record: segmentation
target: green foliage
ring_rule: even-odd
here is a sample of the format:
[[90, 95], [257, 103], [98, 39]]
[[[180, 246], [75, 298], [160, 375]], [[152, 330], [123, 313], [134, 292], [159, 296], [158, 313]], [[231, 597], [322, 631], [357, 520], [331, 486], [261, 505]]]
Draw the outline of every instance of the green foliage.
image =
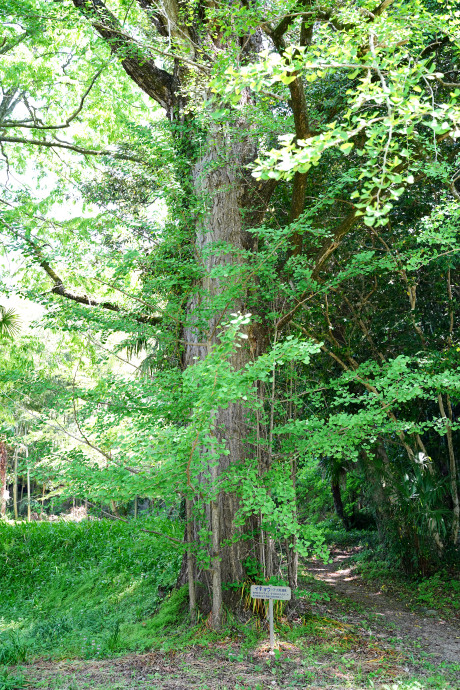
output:
[[449, 563], [449, 567], [445, 567], [430, 575], [417, 571], [406, 575], [400, 570], [394, 568], [398, 555], [393, 553], [390, 548], [379, 545], [371, 535], [370, 539], [361, 539], [362, 551], [354, 555], [350, 559], [357, 571], [367, 579], [377, 584], [384, 591], [395, 592], [406, 600], [411, 607], [419, 611], [433, 610], [449, 618], [458, 616], [459, 607], [458, 594], [460, 590], [458, 564], [455, 559]]
[[[115, 523], [104, 521], [93, 521], [78, 523], [39, 523], [4, 525], [0, 529], [2, 564], [1, 621], [0, 625], [2, 664], [15, 664], [37, 654], [74, 655], [89, 658], [113, 654], [121, 648], [129, 648], [129, 640], [135, 641], [132, 631], [145, 619], [149, 621], [176, 581], [182, 555], [166, 538], [176, 532], [175, 525], [165, 519], [146, 518], [132, 523]], [[165, 534], [164, 538], [148, 535], [139, 529], [152, 527]]]
[[[349, 170], [349, 182], [354, 178], [357, 188], [351, 195], [357, 215], [362, 216], [367, 227], [385, 225], [394, 203], [415, 180], [414, 175], [419, 169], [416, 150], [422, 140], [427, 141], [433, 133], [440, 137], [448, 133], [457, 136], [458, 122], [457, 91], [439, 106], [435, 105], [433, 90], [437, 80], [443, 83], [443, 76], [429, 61], [417, 60], [423, 29], [418, 33], [409, 25], [408, 18], [417, 12], [420, 26], [426, 31], [437, 31], [451, 23], [448, 15], [435, 17], [418, 2], [405, 3], [400, 14], [376, 20], [371, 29], [356, 16], [351, 20], [356, 23], [352, 32], [340, 31], [332, 34], [326, 26], [318, 30], [315, 43], [308, 46], [290, 46], [282, 53], [268, 50], [260, 54], [258, 61], [237, 71], [232, 65], [214, 83], [215, 90], [233, 95], [233, 102], [237, 104], [244, 84], [258, 92], [277, 83], [288, 85], [294, 81], [298, 72], [302, 72], [307, 82], [349, 79], [348, 89], [344, 84], [348, 102], [340, 117], [331, 122], [321, 123], [321, 132], [298, 141], [293, 134], [279, 135], [280, 146], [267, 152], [265, 159], [257, 161], [254, 174], [264, 179], [291, 179], [296, 172], [304, 174], [319, 163], [322, 156], [331, 148], [337, 148], [346, 158], [358, 143], [357, 157], [360, 165]], [[338, 8], [336, 17], [340, 20], [342, 10]], [[366, 136], [360, 139], [360, 133], [366, 131]], [[362, 44], [367, 44], [367, 50], [363, 51]]]
[[1, 637], [3, 637], [0, 650], [0, 664], [7, 665], [14, 665], [26, 661], [28, 656], [28, 649], [23, 639], [20, 639], [17, 633], [10, 633]]
[[188, 589], [186, 585], [172, 592], [164, 601], [155, 616], [142, 623], [137, 623], [127, 628], [123, 628], [124, 633], [123, 637], [125, 648], [144, 650], [152, 648], [166, 650], [177, 648], [193, 639], [197, 631], [191, 628], [188, 622]]
[[26, 677], [20, 672], [12, 672], [5, 669], [0, 669], [0, 690], [20, 690], [27, 687], [28, 683]]
[[369, 553], [379, 546], [379, 536], [375, 530], [352, 529], [346, 530], [339, 523], [338, 517], [328, 519], [322, 523], [324, 536], [328, 544], [332, 546], [336, 546], [340, 548], [355, 546], [362, 546], [370, 549]]
[[0, 305], [0, 338], [12, 338], [18, 334], [20, 330], [20, 326], [21, 320], [17, 313], [12, 309], [8, 309]]
[[460, 609], [460, 603], [459, 599], [460, 587], [460, 583], [458, 579], [452, 578], [452, 574], [446, 570], [442, 570], [418, 583], [415, 598], [416, 603], [425, 605], [428, 608], [434, 608], [447, 611], [451, 610], [457, 613]]
[[[365, 515], [376, 522], [388, 553], [407, 570], [431, 572], [458, 546], [458, 521], [454, 506], [459, 487], [457, 458], [460, 355], [456, 338], [459, 240], [458, 181], [459, 91], [448, 75], [457, 75], [459, 17], [439, 4], [410, 0], [378, 8], [364, 1], [313, 6], [306, 22], [294, 1], [263, 6], [234, 3], [230, 24], [227, 7], [181, 5], [177, 16], [149, 16], [135, 3], [113, 0], [106, 18], [117, 37], [108, 37], [90, 4], [56, 3], [7, 1], [0, 9], [4, 27], [0, 134], [5, 169], [29, 180], [27, 188], [16, 182], [5, 188], [0, 211], [2, 243], [17, 261], [14, 288], [43, 307], [46, 336], [3, 341], [1, 351], [2, 430], [19, 460], [19, 475], [45, 487], [48, 506], [54, 496], [127, 503], [142, 495], [174, 506], [190, 498], [198, 537], [192, 548], [200, 567], [209, 569], [211, 557], [210, 507], [219, 495], [231, 496], [238, 509], [233, 517], [234, 539], [276, 538], [303, 554], [325, 555], [324, 535], [316, 523], [331, 514], [330, 482], [343, 481], [344, 514], [352, 525]], [[74, 619], [61, 612], [40, 631], [43, 638], [73, 635]], [[102, 644], [115, 650], [126, 630], [113, 619]], [[177, 90], [166, 97], [155, 92], [156, 80], [168, 70]], [[169, 109], [167, 123], [148, 99], [151, 95]], [[5, 334], [15, 335], [13, 317], [2, 311]], [[302, 107], [308, 134], [298, 135], [299, 115], [294, 106]], [[1, 291], [10, 291], [10, 270], [3, 270]], [[299, 179], [304, 200], [293, 214]], [[154, 69], [148, 80], [135, 78], [143, 69]], [[98, 644], [90, 633], [85, 654]], [[83, 582], [74, 589], [82, 596], [88, 590]], [[249, 168], [258, 181], [247, 185]], [[286, 28], [282, 41], [273, 27]], [[57, 593], [48, 607], [60, 607]]]

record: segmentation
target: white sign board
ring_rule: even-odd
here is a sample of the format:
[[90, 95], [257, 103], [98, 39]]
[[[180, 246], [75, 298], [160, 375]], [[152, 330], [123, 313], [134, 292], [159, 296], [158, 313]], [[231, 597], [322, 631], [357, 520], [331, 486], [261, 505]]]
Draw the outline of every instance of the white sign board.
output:
[[270, 641], [270, 653], [274, 655], [274, 633], [273, 610], [273, 600], [282, 600], [286, 601], [291, 599], [291, 591], [290, 587], [270, 585], [251, 585], [251, 597], [257, 599], [264, 599], [269, 601], [269, 608], [268, 615], [269, 619]]
[[286, 600], [286, 601], [291, 599], [291, 589], [285, 586], [263, 585], [252, 585], [250, 594], [252, 598], [260, 599], [277, 600]]

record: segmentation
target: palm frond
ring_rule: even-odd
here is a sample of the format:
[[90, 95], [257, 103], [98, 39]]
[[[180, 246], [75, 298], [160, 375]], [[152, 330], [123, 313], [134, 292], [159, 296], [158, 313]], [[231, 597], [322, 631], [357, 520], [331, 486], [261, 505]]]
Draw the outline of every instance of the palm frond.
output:
[[14, 338], [20, 331], [21, 320], [17, 313], [12, 309], [5, 308], [4, 306], [0, 305], [0, 339], [5, 338]]

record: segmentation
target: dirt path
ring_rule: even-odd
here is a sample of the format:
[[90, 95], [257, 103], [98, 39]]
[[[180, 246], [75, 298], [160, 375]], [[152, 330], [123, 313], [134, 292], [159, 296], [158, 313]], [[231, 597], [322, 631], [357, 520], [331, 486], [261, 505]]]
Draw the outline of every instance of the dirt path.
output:
[[[351, 554], [348, 550], [336, 549], [331, 552], [332, 562], [326, 565], [321, 560], [312, 560], [307, 563], [306, 570], [318, 580], [329, 585], [341, 598], [332, 597], [328, 603], [315, 605], [315, 610], [323, 614], [329, 613], [367, 629], [370, 635], [384, 639], [396, 639], [398, 646], [412, 651], [420, 649], [433, 656], [433, 661], [440, 662], [460, 663], [460, 623], [444, 620], [435, 610], [424, 614], [410, 611], [405, 603], [396, 597], [383, 592], [365, 583], [362, 579], [347, 562]], [[358, 611], [363, 606], [365, 610]]]

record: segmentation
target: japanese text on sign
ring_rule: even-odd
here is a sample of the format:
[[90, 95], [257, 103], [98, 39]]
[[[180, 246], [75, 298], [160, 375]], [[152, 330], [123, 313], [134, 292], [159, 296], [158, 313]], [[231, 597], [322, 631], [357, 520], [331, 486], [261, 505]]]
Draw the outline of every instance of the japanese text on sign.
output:
[[285, 600], [291, 600], [291, 588], [283, 586], [265, 585], [252, 585], [250, 594], [252, 598], [260, 599]]

